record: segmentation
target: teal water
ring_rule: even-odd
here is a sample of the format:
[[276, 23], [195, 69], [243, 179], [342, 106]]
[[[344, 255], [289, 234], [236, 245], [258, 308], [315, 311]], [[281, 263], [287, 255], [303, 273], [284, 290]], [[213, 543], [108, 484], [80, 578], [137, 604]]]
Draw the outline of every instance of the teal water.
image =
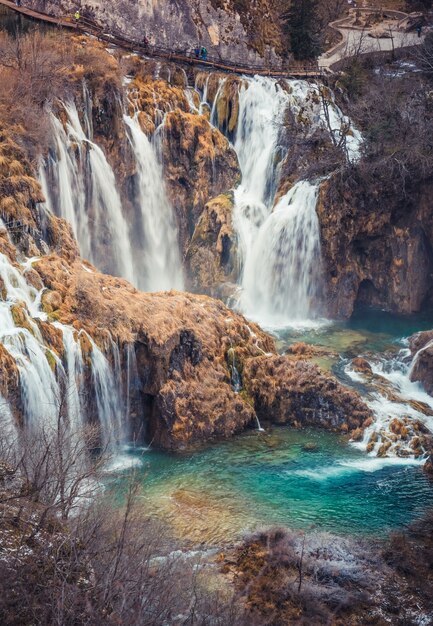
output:
[[[178, 536], [196, 542], [221, 542], [234, 540], [244, 532], [265, 526], [277, 524], [307, 530], [314, 528], [335, 533], [362, 536], [383, 536], [423, 515], [433, 504], [433, 482], [426, 477], [419, 461], [394, 458], [384, 459], [369, 456], [338, 435], [315, 431], [298, 431], [285, 427], [267, 427], [265, 433], [250, 431], [229, 441], [211, 444], [180, 454], [170, 454], [153, 450], [130, 452], [142, 463], [136, 471], [141, 485], [141, 496], [146, 513], [160, 516], [171, 525]], [[427, 318], [399, 318], [376, 312], [354, 318], [350, 323], [329, 324], [310, 329], [285, 329], [277, 334], [281, 350], [293, 341], [306, 341], [329, 348], [346, 358], [368, 353], [378, 356], [399, 351], [406, 337], [420, 329], [433, 327], [432, 320]], [[115, 478], [115, 490], [123, 491], [127, 473]], [[339, 374], [339, 364], [334, 362], [332, 368]]]
[[[236, 538], [240, 533], [266, 525], [279, 524], [307, 530], [312, 528], [351, 535], [383, 535], [422, 515], [433, 502], [433, 483], [427, 479], [420, 465], [397, 459], [384, 460], [368, 457], [334, 434], [310, 431], [295, 431], [285, 427], [274, 427], [264, 434], [252, 431], [228, 441], [176, 455], [151, 450], [137, 454], [142, 464], [138, 471], [146, 510], [159, 513], [178, 530], [181, 536], [197, 540], [219, 542]], [[122, 489], [123, 479], [118, 479], [117, 487]]]

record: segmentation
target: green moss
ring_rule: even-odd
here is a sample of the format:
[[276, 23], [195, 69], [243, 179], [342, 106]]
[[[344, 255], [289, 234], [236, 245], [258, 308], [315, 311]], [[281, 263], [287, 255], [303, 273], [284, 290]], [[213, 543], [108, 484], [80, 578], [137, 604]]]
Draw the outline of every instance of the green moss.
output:
[[51, 352], [52, 351], [48, 349], [45, 351], [45, 355], [47, 359], [49, 365], [52, 371], [54, 372], [56, 368], [56, 360], [53, 353]]
[[253, 396], [250, 394], [248, 390], [244, 389], [242, 389], [239, 393], [239, 395], [246, 404], [250, 405], [253, 409], [255, 408]]

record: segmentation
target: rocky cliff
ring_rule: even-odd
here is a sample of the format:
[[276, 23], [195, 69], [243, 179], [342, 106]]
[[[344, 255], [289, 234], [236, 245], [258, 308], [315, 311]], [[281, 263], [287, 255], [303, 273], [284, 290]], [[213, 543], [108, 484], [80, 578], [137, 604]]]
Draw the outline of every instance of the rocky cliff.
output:
[[321, 227], [323, 256], [325, 269], [326, 311], [330, 317], [346, 318], [351, 315], [355, 306], [360, 304], [384, 309], [397, 313], [410, 314], [421, 310], [431, 296], [433, 261], [433, 240], [431, 232], [431, 186], [425, 186], [406, 196], [384, 194], [381, 180], [371, 181], [367, 191], [361, 179], [354, 173], [342, 184], [337, 175], [322, 185], [318, 211]]
[[171, 49], [192, 51], [197, 44], [206, 46], [210, 54], [221, 58], [261, 65], [278, 62], [284, 44], [275, 4], [272, 0], [263, 0], [253, 3], [247, 3], [236, 0], [225, 2], [218, 0], [198, 0], [188, 1], [164, 0], [157, 3], [144, 0], [133, 2], [125, 0], [86, 0], [78, 2], [69, 0], [29, 0], [26, 4], [34, 9], [58, 16], [71, 15], [79, 8], [84, 16], [89, 16], [101, 24], [110, 32], [116, 32], [131, 40], [142, 41], [145, 35], [152, 45], [167, 47]]

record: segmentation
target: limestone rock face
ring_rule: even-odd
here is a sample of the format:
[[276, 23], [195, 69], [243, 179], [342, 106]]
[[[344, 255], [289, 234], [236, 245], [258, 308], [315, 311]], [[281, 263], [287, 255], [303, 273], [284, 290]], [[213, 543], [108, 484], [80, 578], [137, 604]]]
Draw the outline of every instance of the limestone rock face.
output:
[[279, 59], [276, 54], [282, 52], [284, 42], [274, 3], [269, 0], [260, 0], [255, 3], [243, 3], [238, 0], [229, 0], [225, 2], [218, 0], [193, 0], [187, 1], [161, 0], [157, 3], [140, 0], [133, 2], [126, 0], [82, 0], [78, 2], [71, 0], [27, 0], [26, 6], [57, 16], [73, 14], [79, 7], [83, 15], [94, 18], [108, 30], [119, 33], [132, 40], [141, 41], [145, 34], [151, 44], [177, 50], [191, 50], [198, 44], [207, 46], [210, 54], [220, 54], [222, 58], [264, 65], [264, 55], [276, 63]]
[[[386, 199], [373, 186], [366, 195], [361, 187], [354, 184], [352, 189], [340, 186], [336, 180], [332, 179], [322, 185], [317, 209], [320, 222], [324, 273], [323, 282], [325, 290], [326, 313], [331, 317], [346, 318], [350, 316], [356, 303], [383, 308], [392, 312], [407, 314], [419, 311], [430, 294], [432, 287], [431, 273], [433, 269], [431, 252], [433, 241], [429, 216], [431, 212], [431, 190], [426, 189], [420, 190], [419, 197], [404, 198], [397, 195]], [[424, 207], [429, 204], [429, 211]]]
[[415, 359], [411, 373], [411, 380], [421, 382], [426, 390], [431, 395], [433, 395], [433, 331], [425, 331], [413, 335], [410, 339], [410, 348], [412, 355]]
[[233, 280], [235, 268], [235, 250], [236, 240], [232, 225], [233, 193], [227, 193], [216, 197], [206, 204], [197, 224], [190, 244], [188, 248], [186, 258], [188, 273], [190, 277], [192, 290], [207, 293], [215, 297], [220, 294], [221, 286], [226, 281]]
[[186, 250], [195, 227], [206, 203], [212, 198], [227, 192], [240, 181], [240, 172], [236, 153], [230, 146], [228, 140], [216, 129], [210, 126], [205, 117], [175, 109], [166, 116], [161, 146], [164, 169], [169, 197], [177, 215], [182, 249]]
[[23, 150], [2, 129], [0, 124], [0, 219], [7, 225], [7, 229], [0, 226], [0, 253], [6, 254], [11, 260], [15, 260], [17, 252], [32, 256], [37, 256], [47, 250], [49, 245], [60, 252], [65, 258], [72, 259], [78, 255], [78, 248], [69, 226], [65, 221], [45, 212], [41, 204], [45, 200], [40, 186], [34, 177], [32, 168]]
[[326, 374], [317, 366], [307, 361], [294, 360], [287, 356], [261, 356], [246, 360], [243, 371], [243, 378], [248, 394], [253, 398], [258, 418], [280, 424], [289, 424], [299, 427], [316, 426], [339, 432], [350, 432], [361, 426], [373, 415], [357, 394], [339, 384], [333, 376]]

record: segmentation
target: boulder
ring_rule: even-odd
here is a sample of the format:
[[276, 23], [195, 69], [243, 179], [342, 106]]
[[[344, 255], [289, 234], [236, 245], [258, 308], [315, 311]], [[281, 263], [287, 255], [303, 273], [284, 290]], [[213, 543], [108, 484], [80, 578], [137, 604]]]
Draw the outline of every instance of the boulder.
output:
[[324, 372], [317, 366], [307, 361], [293, 360], [287, 356], [272, 355], [255, 357], [246, 360], [243, 370], [243, 381], [248, 394], [253, 398], [255, 409], [260, 420], [267, 420], [277, 424], [289, 424], [300, 428], [312, 426], [325, 428], [333, 431], [347, 433], [363, 426], [366, 421], [372, 417], [372, 413], [357, 393], [344, 387], [332, 376]]
[[426, 391], [433, 396], [433, 331], [425, 331], [416, 334], [411, 337], [409, 343], [410, 348], [413, 359], [410, 375], [411, 380], [422, 383]]

